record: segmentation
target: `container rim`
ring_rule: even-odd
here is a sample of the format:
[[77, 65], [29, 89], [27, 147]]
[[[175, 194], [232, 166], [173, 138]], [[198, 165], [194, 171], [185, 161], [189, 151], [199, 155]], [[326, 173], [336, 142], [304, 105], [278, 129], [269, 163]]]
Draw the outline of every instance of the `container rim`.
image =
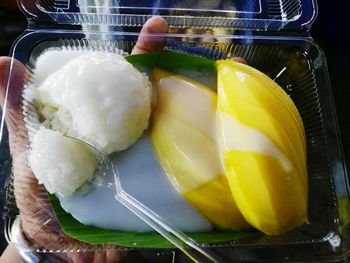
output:
[[317, 4], [316, 0], [251, 0], [247, 1], [243, 0], [225, 0], [213, 2], [218, 4], [211, 4], [211, 6], [200, 1], [196, 6], [183, 0], [179, 1], [171, 0], [162, 2], [160, 1], [118, 1], [110, 0], [103, 5], [92, 4], [90, 0], [38, 0], [34, 1], [26, 0], [18, 0], [18, 4], [30, 22], [39, 23], [48, 23], [56, 26], [61, 24], [70, 25], [100, 25], [134, 27], [141, 27], [152, 15], [161, 15], [166, 19], [171, 27], [178, 28], [190, 27], [207, 28], [214, 28], [216, 27], [264, 31], [289, 30], [301, 30], [308, 31], [317, 14]]

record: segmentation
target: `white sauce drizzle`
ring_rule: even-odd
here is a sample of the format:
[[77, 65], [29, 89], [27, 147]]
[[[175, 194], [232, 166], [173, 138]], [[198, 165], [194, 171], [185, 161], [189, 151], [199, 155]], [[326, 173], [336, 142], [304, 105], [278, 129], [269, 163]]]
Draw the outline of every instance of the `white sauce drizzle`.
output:
[[247, 126], [243, 124], [236, 119], [234, 117], [222, 112], [218, 114], [219, 121], [219, 125], [221, 125], [222, 137], [223, 142], [222, 144], [225, 148], [225, 150], [236, 150], [244, 152], [255, 152], [263, 155], [272, 157], [277, 159], [285, 172], [290, 173], [293, 169], [293, 165], [291, 162], [281, 151], [274, 143], [273, 141], [264, 134], [253, 128]]
[[[209, 221], [201, 215], [175, 190], [164, 171], [160, 165], [153, 151], [148, 134], [146, 134], [136, 143], [124, 151], [112, 155], [111, 158], [113, 162], [117, 164], [121, 179], [123, 189], [157, 213], [168, 220], [181, 230], [194, 232], [205, 231], [209, 231], [212, 227]], [[98, 183], [92, 185], [92, 188], [88, 190], [81, 190], [71, 197], [65, 197], [59, 196], [60, 203], [65, 210], [72, 215], [79, 221], [87, 225], [93, 225], [101, 228], [121, 230], [122, 231], [152, 231], [152, 229], [123, 206], [114, 199], [115, 192], [113, 187], [106, 187], [114, 182], [113, 174], [107, 174], [105, 180], [104, 184]]]

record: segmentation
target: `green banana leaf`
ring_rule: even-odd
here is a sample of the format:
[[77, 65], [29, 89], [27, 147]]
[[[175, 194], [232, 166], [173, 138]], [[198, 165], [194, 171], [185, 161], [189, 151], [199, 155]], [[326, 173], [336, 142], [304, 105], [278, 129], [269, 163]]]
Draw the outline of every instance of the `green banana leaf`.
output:
[[[174, 246], [159, 234], [155, 232], [127, 232], [112, 230], [101, 229], [93, 226], [85, 225], [75, 219], [61, 207], [59, 201], [55, 195], [50, 195], [50, 201], [59, 223], [66, 235], [78, 240], [91, 244], [111, 244], [129, 248], [173, 248]], [[204, 244], [211, 244], [235, 241], [250, 236], [259, 234], [257, 231], [233, 232], [235, 231], [221, 231], [217, 230], [212, 232], [190, 233], [186, 233], [191, 237], [198, 242]]]
[[205, 71], [209, 70], [214, 72], [216, 69], [215, 65], [215, 61], [207, 59], [203, 57], [185, 54], [181, 53], [169, 52], [159, 52], [157, 53], [152, 53], [126, 56], [125, 58], [136, 67], [139, 66], [151, 68], [155, 67], [159, 67], [168, 70], [174, 70], [178, 68], [185, 69], [199, 69]]

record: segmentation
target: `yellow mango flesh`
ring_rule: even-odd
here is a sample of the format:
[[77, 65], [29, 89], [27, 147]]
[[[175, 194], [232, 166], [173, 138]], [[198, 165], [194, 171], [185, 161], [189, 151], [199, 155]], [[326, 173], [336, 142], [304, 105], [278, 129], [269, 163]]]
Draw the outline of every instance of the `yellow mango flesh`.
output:
[[218, 175], [214, 180], [197, 188], [193, 191], [189, 191], [184, 194], [188, 201], [195, 205], [202, 214], [206, 217], [213, 222], [220, 228], [225, 229], [238, 230], [248, 228], [248, 225], [241, 214], [238, 210], [236, 205], [233, 200], [227, 180], [226, 176], [222, 175]]
[[216, 108], [216, 94], [208, 88], [188, 78], [161, 70], [155, 69], [152, 75], [153, 82], [157, 92], [157, 105], [153, 113], [150, 133], [153, 146], [160, 162], [170, 179], [179, 192], [206, 217], [219, 228], [237, 230], [247, 228], [248, 225], [239, 211], [231, 193], [227, 178], [223, 175], [222, 168], [214, 135]]
[[285, 92], [272, 80], [260, 72], [248, 66], [228, 60], [217, 62], [218, 78], [218, 130], [222, 156], [227, 177], [235, 200], [241, 212], [249, 223], [266, 234], [273, 235], [279, 234], [303, 223], [307, 217], [307, 180], [305, 134], [302, 121], [294, 104]]

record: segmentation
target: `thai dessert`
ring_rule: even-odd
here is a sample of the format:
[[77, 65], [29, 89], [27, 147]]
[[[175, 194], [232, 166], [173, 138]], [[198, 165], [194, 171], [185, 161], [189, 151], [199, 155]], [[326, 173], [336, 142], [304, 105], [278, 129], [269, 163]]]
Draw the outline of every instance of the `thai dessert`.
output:
[[[82, 223], [106, 229], [113, 229], [127, 231], [149, 231], [153, 230], [115, 200], [115, 188], [106, 186], [114, 184], [113, 173], [103, 176], [94, 176], [98, 165], [96, 157], [83, 142], [87, 142], [107, 154], [113, 154], [109, 157], [114, 160], [121, 175], [122, 183], [125, 188], [181, 229], [194, 232], [208, 231], [212, 230], [212, 224], [177, 193], [168, 180], [154, 153], [148, 135], [142, 136], [150, 121], [152, 88], [147, 76], [139, 71], [122, 56], [108, 52], [54, 51], [46, 52], [38, 58], [38, 66], [35, 72], [35, 84], [28, 89], [26, 95], [35, 105], [40, 117], [41, 126], [32, 139], [29, 161], [35, 176], [51, 194], [56, 194], [62, 207]], [[53, 67], [48, 71], [51, 62], [59, 60], [61, 65]], [[81, 142], [68, 137], [79, 138]]]
[[[44, 74], [38, 71], [38, 85], [30, 88], [29, 97], [36, 106], [41, 125], [32, 140], [29, 161], [34, 174], [50, 193], [55, 193], [62, 207], [82, 224], [91, 225], [101, 228], [129, 231], [151, 231], [151, 227], [144, 225], [139, 219], [127, 219], [133, 216], [119, 207], [111, 190], [96, 184], [101, 179], [102, 185], [113, 184], [112, 175], [107, 175], [102, 179], [96, 175], [97, 161], [87, 147], [77, 142], [70, 142], [64, 135], [78, 138], [91, 144], [108, 154], [121, 172], [123, 188], [148, 206], [184, 231], [194, 232], [209, 231], [213, 228], [234, 231], [255, 228], [268, 235], [277, 235], [303, 224], [307, 219], [307, 179], [305, 134], [302, 121], [295, 105], [282, 88], [264, 74], [246, 65], [230, 60], [212, 61], [217, 75], [217, 85], [212, 87], [191, 78], [191, 71], [187, 76], [156, 67], [150, 69], [150, 77], [138, 70], [122, 56], [107, 52], [69, 53], [58, 68]], [[92, 213], [83, 207], [92, 207]]]

